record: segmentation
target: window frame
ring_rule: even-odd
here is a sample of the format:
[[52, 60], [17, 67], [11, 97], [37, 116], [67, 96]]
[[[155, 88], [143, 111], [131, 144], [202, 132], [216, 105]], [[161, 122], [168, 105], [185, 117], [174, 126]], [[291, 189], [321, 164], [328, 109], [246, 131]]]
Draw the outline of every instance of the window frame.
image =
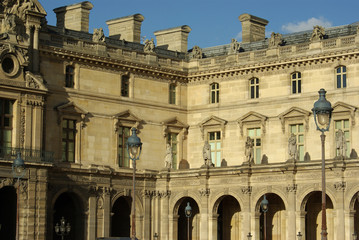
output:
[[[211, 160], [215, 167], [219, 167], [221, 166], [221, 162], [223, 158], [222, 155], [223, 146], [222, 133], [220, 130], [217, 130], [213, 131], [208, 131], [207, 134], [207, 140], [209, 144], [211, 147]], [[217, 147], [219, 142], [220, 146], [219, 150]], [[214, 137], [214, 139], [211, 139], [211, 135], [215, 136]], [[219, 159], [217, 159], [218, 154], [219, 152]]]
[[210, 84], [210, 103], [213, 104], [219, 103], [220, 92], [220, 88], [219, 83], [215, 82], [214, 82]]
[[[262, 131], [261, 127], [256, 127], [250, 126], [246, 129], [247, 135], [247, 136], [251, 138], [253, 142], [253, 159], [255, 164], [261, 164], [262, 162], [262, 155], [263, 157], [262, 150], [263, 143], [262, 138]], [[252, 131], [256, 133], [252, 136], [251, 137], [250, 131]], [[260, 132], [259, 138], [257, 135], [257, 130], [261, 131]], [[257, 146], [258, 142], [260, 143], [259, 147]], [[259, 149], [259, 157], [258, 154], [257, 149], [258, 151]]]
[[[291, 94], [298, 94], [302, 93], [302, 73], [298, 71], [297, 71], [290, 74], [291, 84]], [[294, 87], [295, 85], [295, 89]]]
[[177, 97], [176, 95], [177, 87], [175, 83], [170, 83], [169, 86], [169, 90], [168, 94], [169, 98], [169, 104], [175, 105], [176, 103]]
[[[348, 84], [347, 77], [347, 67], [344, 65], [340, 65], [335, 68], [335, 79], [336, 89], [340, 89], [347, 88]], [[340, 72], [337, 71], [340, 70]]]
[[[119, 126], [117, 132], [117, 154], [118, 166], [124, 168], [122, 167], [126, 167], [129, 168], [131, 163], [129, 162], [131, 162], [127, 152], [127, 148], [126, 144], [128, 139], [131, 135], [131, 127], [127, 126]], [[126, 130], [128, 130], [128, 136], [126, 136]], [[120, 143], [122, 146], [122, 148], [120, 148]], [[121, 138], [119, 137], [122, 136]], [[122, 141], [119, 140], [121, 139]], [[121, 155], [120, 153], [121, 151]]]
[[[74, 163], [76, 158], [76, 149], [77, 145], [76, 142], [77, 134], [77, 130], [76, 128], [77, 122], [75, 119], [67, 118], [66, 117], [62, 119], [61, 127], [62, 131], [61, 139], [62, 147], [62, 155], [61, 160], [64, 162]], [[69, 146], [72, 142], [73, 144], [73, 150], [71, 155], [70, 153]], [[71, 132], [73, 136], [71, 140], [69, 137]], [[72, 121], [72, 128], [68, 127]], [[64, 122], [67, 122], [66, 127], [64, 127]], [[69, 159], [70, 155], [72, 156], [72, 160]], [[66, 133], [66, 138], [64, 138], [64, 133]], [[64, 146], [64, 141], [65, 143], [65, 149], [63, 148]]]
[[121, 78], [121, 97], [129, 97], [130, 83], [130, 76], [126, 75], [122, 75]]
[[[14, 126], [13, 128], [14, 122], [14, 113], [15, 101], [11, 99], [1, 98], [0, 99], [1, 108], [0, 117], [0, 147], [3, 148], [11, 148], [13, 144], [13, 134]], [[4, 132], [10, 130], [10, 142], [4, 142]], [[12, 103], [11, 107], [9, 105], [9, 109], [11, 108], [11, 113], [5, 113], [5, 106], [6, 102], [11, 103]], [[9, 126], [5, 126], [5, 119], [8, 118], [9, 120]]]
[[[294, 134], [296, 138], [296, 142], [298, 157], [297, 161], [304, 161], [305, 153], [305, 125], [302, 123], [289, 123], [288, 130], [288, 135], [289, 133], [288, 140], [292, 133], [293, 134]], [[292, 128], [294, 127], [296, 128], [296, 132], [292, 132]], [[303, 138], [303, 141], [300, 141], [300, 136], [304, 137]], [[298, 131], [300, 130], [300, 126], [302, 126], [303, 131]], [[303, 150], [302, 155], [300, 149], [302, 146]]]
[[252, 99], [258, 99], [259, 97], [259, 78], [255, 77], [248, 79], [249, 89], [248, 87], [249, 93], [249, 98]]
[[[343, 132], [345, 136], [345, 132], [348, 132], [348, 139], [346, 136], [346, 144], [347, 149], [346, 156], [344, 157], [350, 158], [351, 151], [352, 147], [351, 134], [352, 136], [352, 129], [351, 122], [349, 117], [347, 118], [343, 117], [345, 118], [339, 118], [333, 119], [334, 140], [335, 141], [336, 139], [336, 134], [339, 129], [341, 129]], [[344, 121], [347, 121], [348, 123], [348, 127], [346, 128], [337, 128], [337, 122], [341, 122], [341, 126], [345, 125]], [[335, 152], [334, 156], [339, 158], [338, 153], [336, 147], [335, 148]]]
[[[179, 139], [179, 135], [180, 133], [171, 131], [173, 132], [167, 132], [167, 137], [166, 141], [168, 145], [169, 143], [171, 147], [172, 157], [172, 165], [171, 163], [172, 169], [178, 169], [179, 163], [178, 159], [179, 155], [179, 146], [180, 144]], [[175, 136], [175, 140], [174, 142], [172, 136]], [[173, 145], [175, 144], [176, 146], [174, 147]]]
[[[70, 64], [69, 64], [65, 66], [65, 87], [68, 88], [75, 88], [75, 66], [74, 66]], [[69, 71], [70, 68], [73, 71]]]

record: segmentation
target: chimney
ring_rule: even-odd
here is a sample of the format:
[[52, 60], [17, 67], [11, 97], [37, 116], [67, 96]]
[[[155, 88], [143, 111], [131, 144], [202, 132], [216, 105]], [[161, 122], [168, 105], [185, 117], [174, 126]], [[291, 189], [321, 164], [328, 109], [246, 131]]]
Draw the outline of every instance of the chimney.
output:
[[140, 43], [141, 39], [141, 26], [142, 22], [144, 19], [143, 15], [139, 14], [135, 14], [135, 15], [128, 16], [114, 19], [106, 21], [107, 26], [108, 24], [109, 33], [109, 37], [115, 37], [119, 39], [120, 38], [130, 42], [135, 42]]
[[264, 19], [251, 15], [245, 13], [239, 16], [239, 20], [241, 21], [242, 25], [242, 43], [248, 43], [253, 42], [260, 41], [265, 39], [265, 27], [268, 23], [268, 21]]
[[177, 51], [182, 52], [187, 52], [188, 38], [189, 32], [190, 34], [191, 29], [189, 26], [185, 25], [182, 26], [153, 32], [156, 37], [157, 47], [164, 46], [169, 50]]
[[88, 32], [89, 30], [89, 15], [90, 11], [93, 7], [93, 6], [90, 2], [86, 1], [81, 3], [60, 7], [53, 10], [56, 14], [57, 20], [57, 27], [60, 28], [64, 28], [79, 31]]

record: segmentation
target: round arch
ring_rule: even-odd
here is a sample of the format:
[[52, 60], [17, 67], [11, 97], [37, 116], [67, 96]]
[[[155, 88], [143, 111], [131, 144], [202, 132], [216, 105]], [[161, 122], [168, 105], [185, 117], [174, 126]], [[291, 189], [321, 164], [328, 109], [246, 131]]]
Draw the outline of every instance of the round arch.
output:
[[[178, 214], [179, 202], [180, 199], [188, 197], [188, 198], [192, 198], [196, 203], [198, 206], [200, 210], [202, 206], [201, 207], [200, 201], [200, 197], [196, 192], [188, 191], [184, 191], [177, 194], [172, 198], [170, 200], [169, 204], [170, 214], [171, 212], [174, 216]], [[171, 210], [172, 208], [172, 212]]]
[[216, 194], [211, 194], [211, 196], [209, 202], [209, 209], [211, 209], [210, 215], [211, 214], [216, 214], [218, 206], [221, 200], [224, 196], [231, 196], [235, 199], [236, 199], [239, 205], [242, 206], [244, 205], [244, 201], [243, 200], [237, 192], [233, 191], [219, 191], [221, 192], [216, 192]]
[[[200, 209], [195, 199], [188, 197], [181, 197], [176, 203], [174, 207], [173, 218], [174, 222], [173, 229], [173, 239], [182, 240], [187, 240], [188, 238], [192, 240], [200, 240]], [[193, 211], [189, 217], [185, 215], [185, 209], [189, 205]]]
[[265, 189], [263, 189], [254, 194], [252, 199], [257, 199], [256, 204], [252, 205], [251, 208], [252, 208], [251, 211], [256, 212], [260, 212], [260, 203], [263, 197], [263, 195], [268, 194], [274, 194], [278, 196], [283, 202], [285, 210], [286, 209], [288, 209], [288, 202], [286, 194], [280, 189], [278, 188], [274, 188], [269, 191], [268, 191]]
[[[321, 189], [311, 187], [307, 189], [300, 194], [297, 195], [297, 204], [298, 204], [296, 209], [300, 209], [299, 210], [304, 212], [308, 199], [309, 198], [311, 193], [316, 192], [321, 192]], [[327, 188], [326, 189], [326, 194], [327, 196], [330, 200], [332, 204], [334, 209], [336, 208], [336, 200], [335, 196], [331, 190]]]

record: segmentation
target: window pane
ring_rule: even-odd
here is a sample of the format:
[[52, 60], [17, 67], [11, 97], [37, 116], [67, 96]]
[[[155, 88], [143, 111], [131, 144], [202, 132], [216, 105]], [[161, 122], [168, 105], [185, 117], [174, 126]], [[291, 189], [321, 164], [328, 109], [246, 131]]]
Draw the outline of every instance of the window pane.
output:
[[298, 80], [298, 93], [301, 93], [301, 80]]
[[292, 92], [293, 94], [297, 93], [296, 86], [296, 81], [292, 81]]
[[299, 124], [298, 129], [299, 127], [299, 132], [302, 132], [300, 133], [304, 132], [304, 125], [303, 124]]
[[256, 86], [256, 96], [254, 97], [259, 98], [259, 86]]
[[341, 76], [339, 75], [337, 75], [337, 88], [341, 88]]
[[347, 129], [349, 128], [349, 120], [344, 120], [344, 128]]
[[299, 135], [298, 137], [298, 141], [299, 143], [303, 143], [304, 141], [304, 136], [303, 135]]
[[344, 66], [342, 68], [344, 74], [346, 71], [346, 67]]
[[335, 129], [341, 129], [342, 128], [341, 125], [341, 121], [335, 121]]
[[343, 77], [343, 88], [347, 87], [346, 86], [346, 74], [344, 74]]
[[261, 149], [257, 148], [256, 151], [256, 163], [259, 164], [261, 163]]
[[251, 98], [252, 98], [256, 97], [254, 95], [254, 86], [251, 86]]

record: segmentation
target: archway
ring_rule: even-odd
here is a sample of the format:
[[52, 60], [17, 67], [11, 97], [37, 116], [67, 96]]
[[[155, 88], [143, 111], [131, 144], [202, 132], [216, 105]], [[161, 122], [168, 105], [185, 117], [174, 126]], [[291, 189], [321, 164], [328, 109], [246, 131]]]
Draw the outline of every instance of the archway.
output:
[[122, 196], [124, 197], [119, 197], [114, 203], [112, 208], [111, 229], [111, 236], [114, 237], [131, 237], [131, 231], [130, 233], [131, 226], [130, 222], [131, 216], [131, 206], [132, 200], [130, 197], [126, 197]]
[[[305, 207], [306, 214], [305, 219], [305, 230], [306, 240], [317, 240], [321, 239], [322, 217], [322, 194], [319, 190], [311, 193], [307, 197], [307, 201]], [[327, 225], [328, 239], [334, 239], [334, 234], [333, 229], [334, 225], [333, 214], [333, 204], [331, 200], [327, 194], [326, 199], [326, 213]]]
[[[180, 240], [187, 240], [189, 235], [189, 240], [199, 240], [200, 234], [200, 225], [199, 208], [195, 200], [189, 197], [184, 197], [179, 200], [177, 204], [178, 206], [178, 211], [175, 213], [178, 215], [177, 232], [177, 239]], [[187, 218], [185, 215], [185, 208], [187, 205], [187, 203], [189, 203], [192, 209], [192, 213], [191, 217]], [[188, 231], [189, 228], [189, 233]]]
[[355, 232], [358, 236], [359, 232], [359, 192], [355, 194], [354, 211], [354, 229], [353, 233]]
[[217, 239], [222, 240], [241, 239], [241, 229], [240, 206], [237, 200], [232, 196], [226, 195], [228, 196], [224, 196], [218, 200], [219, 202], [217, 212], [218, 216], [217, 223]]
[[10, 186], [6, 186], [0, 189], [0, 222], [1, 226], [0, 233], [0, 239], [3, 239], [14, 240], [16, 236], [16, 227], [17, 197], [16, 190], [14, 187]]
[[[285, 205], [283, 201], [277, 194], [272, 193], [268, 193], [264, 195], [268, 201], [268, 211], [264, 214], [260, 206], [262, 199], [263, 201], [263, 196], [259, 199], [257, 203], [258, 209], [260, 213], [259, 226], [260, 235], [260, 239], [264, 239], [264, 232], [266, 232], [266, 240], [285, 240], [286, 236], [286, 212]], [[264, 222], [264, 216], [267, 217], [266, 218]], [[263, 224], [266, 223], [266, 225]]]
[[[72, 239], [85, 240], [84, 233], [85, 220], [83, 207], [80, 200], [76, 194], [71, 192], [64, 192], [57, 198], [54, 205], [53, 214], [53, 226], [60, 222], [60, 220], [63, 216], [65, 218], [66, 222], [70, 223], [71, 227], [70, 235], [69, 233], [68, 239]], [[61, 237], [56, 235], [56, 234], [53, 228], [53, 235], [55, 240], [61, 240]]]

